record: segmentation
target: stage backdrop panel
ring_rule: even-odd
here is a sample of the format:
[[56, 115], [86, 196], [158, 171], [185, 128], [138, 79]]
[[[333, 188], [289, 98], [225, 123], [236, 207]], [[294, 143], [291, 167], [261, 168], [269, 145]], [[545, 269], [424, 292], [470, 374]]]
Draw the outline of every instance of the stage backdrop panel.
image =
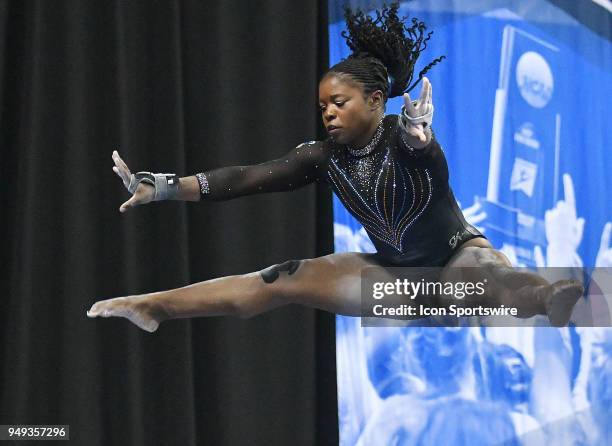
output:
[[[433, 127], [448, 159], [451, 185], [466, 217], [518, 266], [611, 266], [610, 230], [612, 218], [612, 184], [611, 121], [608, 109], [612, 95], [612, 44], [548, 2], [537, 0], [528, 2], [476, 1], [417, 1], [401, 4], [401, 14], [425, 21], [434, 33], [417, 69], [442, 54], [448, 57], [427, 74], [432, 83], [435, 112]], [[337, 317], [337, 357], [340, 434], [342, 445], [483, 445], [506, 441], [510, 444], [610, 444], [611, 405], [609, 385], [612, 379], [612, 332], [605, 328], [362, 328], [359, 318]], [[374, 251], [365, 232], [334, 196], [335, 251]], [[330, 65], [350, 55], [341, 35], [344, 28], [341, 12], [342, 2], [332, 2], [330, 9]], [[388, 101], [387, 114], [400, 113], [401, 97]], [[418, 97], [419, 85], [411, 96]]]

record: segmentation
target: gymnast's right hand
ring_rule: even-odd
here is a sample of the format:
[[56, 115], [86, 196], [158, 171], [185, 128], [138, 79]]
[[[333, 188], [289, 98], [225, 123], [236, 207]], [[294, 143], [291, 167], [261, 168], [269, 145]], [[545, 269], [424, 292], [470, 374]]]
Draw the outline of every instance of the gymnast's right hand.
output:
[[[141, 182], [138, 185], [131, 198], [122, 204], [119, 209], [122, 214], [132, 207], [145, 204], [153, 201], [155, 194], [155, 186]], [[128, 167], [119, 155], [117, 151], [114, 151], [112, 156], [115, 166], [113, 166], [113, 170], [122, 180], [125, 187], [129, 190], [129, 186], [133, 176]]]

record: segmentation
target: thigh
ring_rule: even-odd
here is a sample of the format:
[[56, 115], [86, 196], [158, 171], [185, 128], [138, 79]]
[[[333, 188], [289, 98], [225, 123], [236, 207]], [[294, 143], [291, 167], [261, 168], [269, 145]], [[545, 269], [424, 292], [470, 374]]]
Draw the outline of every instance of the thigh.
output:
[[[486, 239], [478, 238], [466, 242], [451, 258], [444, 267], [441, 276], [443, 281], [454, 282], [479, 282], [490, 276], [493, 270], [501, 272], [512, 272], [512, 265], [504, 254], [494, 249]], [[475, 244], [469, 244], [474, 240]]]
[[339, 314], [353, 316], [359, 316], [361, 311], [361, 275], [364, 268], [380, 265], [375, 255], [360, 253], [339, 253], [326, 256], [298, 261], [299, 263], [292, 273], [281, 271], [274, 282], [264, 285], [274, 288], [275, 294], [286, 303], [294, 303]]
[[445, 266], [446, 268], [455, 267], [479, 267], [491, 264], [501, 265], [511, 267], [511, 263], [503, 253], [493, 248], [489, 241], [483, 238], [474, 238], [464, 243], [454, 255], [450, 259]]

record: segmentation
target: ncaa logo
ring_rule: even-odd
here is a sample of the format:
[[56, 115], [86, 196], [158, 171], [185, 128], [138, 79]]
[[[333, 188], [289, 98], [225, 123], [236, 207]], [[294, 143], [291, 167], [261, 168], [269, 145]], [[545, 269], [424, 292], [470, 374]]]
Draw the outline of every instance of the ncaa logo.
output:
[[516, 80], [522, 97], [528, 104], [535, 108], [543, 108], [551, 99], [554, 85], [552, 73], [549, 65], [541, 55], [532, 51], [523, 53], [517, 62], [516, 71]]

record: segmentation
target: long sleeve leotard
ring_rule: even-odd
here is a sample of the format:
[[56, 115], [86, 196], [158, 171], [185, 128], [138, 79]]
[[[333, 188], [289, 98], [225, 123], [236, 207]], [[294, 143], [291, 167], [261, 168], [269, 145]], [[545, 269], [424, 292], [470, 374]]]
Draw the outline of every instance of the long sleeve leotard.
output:
[[369, 154], [357, 155], [346, 147], [329, 140], [321, 142], [313, 141], [299, 145], [284, 157], [258, 165], [227, 167], [197, 174], [203, 200], [224, 200], [251, 194], [292, 190], [315, 181], [326, 181], [350, 213], [364, 226], [383, 261], [391, 265], [416, 266], [443, 266], [462, 242], [483, 235], [467, 222], [457, 204], [448, 182], [448, 168], [443, 151], [435, 139], [424, 149], [414, 150], [405, 141], [396, 115], [387, 115], [381, 123], [381, 137]]

